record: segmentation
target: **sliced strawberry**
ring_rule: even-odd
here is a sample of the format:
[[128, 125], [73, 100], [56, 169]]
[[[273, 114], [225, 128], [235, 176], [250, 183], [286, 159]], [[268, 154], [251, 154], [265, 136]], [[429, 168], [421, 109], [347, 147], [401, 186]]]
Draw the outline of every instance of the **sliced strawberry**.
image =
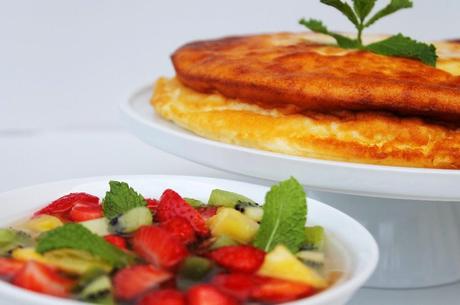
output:
[[52, 202], [44, 208], [36, 212], [34, 215], [35, 216], [43, 214], [56, 215], [60, 215], [65, 217], [65, 214], [69, 212], [76, 203], [81, 202], [92, 204], [99, 204], [99, 198], [95, 196], [85, 193], [70, 193], [70, 194], [63, 196]]
[[278, 279], [267, 277], [257, 277], [257, 282], [251, 294], [251, 299], [262, 302], [269, 303], [274, 303], [285, 302], [313, 295], [317, 291], [312, 286], [302, 283]]
[[200, 236], [206, 236], [209, 234], [209, 230], [204, 219], [197, 210], [185, 202], [185, 201], [181, 196], [171, 189], [167, 189], [161, 196], [157, 211], [157, 217], [158, 221], [163, 222], [178, 216], [184, 218], [189, 221], [192, 226], [196, 232]]
[[158, 200], [155, 199], [145, 198], [146, 203], [147, 201], [147, 206], [153, 214], [154, 215], [156, 214], [158, 205], [159, 204]]
[[115, 275], [113, 280], [115, 295], [119, 300], [130, 300], [138, 297], [149, 290], [172, 277], [172, 274], [166, 271], [157, 268], [151, 265], [137, 265], [122, 269]]
[[103, 217], [103, 213], [102, 206], [98, 204], [83, 202], [77, 202], [71, 209], [68, 216], [71, 221], [78, 222], [94, 219]]
[[236, 305], [240, 303], [232, 297], [225, 294], [213, 286], [208, 284], [202, 284], [191, 287], [188, 291], [187, 294], [188, 305]]
[[196, 208], [196, 209], [205, 220], [207, 220], [215, 215], [216, 215], [217, 211], [218, 208], [213, 206], [208, 206], [210, 207], [205, 206], [207, 207], [200, 207]]
[[181, 217], [175, 217], [162, 223], [160, 226], [179, 238], [184, 244], [188, 244], [193, 243], [196, 239], [195, 232], [193, 228], [189, 222], [185, 219]]
[[134, 235], [132, 241], [133, 250], [141, 257], [147, 261], [161, 268], [172, 268], [178, 264], [188, 255], [188, 251], [182, 241], [172, 233], [158, 226], [144, 226], [137, 230]]
[[212, 259], [218, 264], [227, 269], [233, 272], [253, 273], [253, 272], [257, 271], [262, 264], [264, 260], [265, 252], [261, 250], [254, 247], [245, 245], [239, 246], [228, 246], [219, 248], [211, 252], [208, 256]]
[[185, 297], [182, 293], [176, 290], [172, 289], [164, 289], [156, 291], [150, 293], [141, 299], [137, 304], [138, 305], [186, 305]]
[[23, 267], [25, 263], [23, 262], [8, 258], [4, 258], [0, 257], [0, 277], [7, 278], [7, 279], [12, 277]]
[[241, 301], [247, 300], [251, 294], [256, 284], [256, 277], [250, 274], [236, 273], [232, 273], [228, 274], [219, 274], [215, 276], [212, 280], [212, 284], [216, 286], [219, 290]]
[[62, 276], [53, 269], [45, 265], [33, 261], [29, 261], [24, 266], [12, 279], [12, 283], [17, 286], [33, 291], [60, 297], [66, 297], [70, 295], [70, 292], [74, 282]]
[[126, 241], [123, 237], [116, 235], [108, 235], [103, 237], [106, 241], [119, 248], [123, 250], [127, 249], [127, 246]]

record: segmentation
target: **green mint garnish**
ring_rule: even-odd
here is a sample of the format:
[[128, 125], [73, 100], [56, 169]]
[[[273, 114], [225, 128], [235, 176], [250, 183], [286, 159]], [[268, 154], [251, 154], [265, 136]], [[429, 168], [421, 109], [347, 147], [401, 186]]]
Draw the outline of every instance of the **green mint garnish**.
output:
[[69, 223], [62, 226], [42, 234], [39, 238], [38, 243], [36, 248], [37, 252], [42, 253], [57, 249], [68, 248], [86, 251], [110, 264], [115, 267], [122, 267], [129, 264], [134, 258], [107, 242], [101, 237], [94, 234], [80, 224], [74, 223]]
[[410, 8], [414, 5], [411, 0], [391, 0], [389, 4], [377, 12], [371, 18], [369, 15], [373, 9], [377, 0], [353, 0], [353, 8], [347, 2], [339, 0], [320, 0], [321, 3], [334, 7], [347, 17], [354, 25], [357, 30], [357, 34], [356, 38], [350, 38], [340, 34], [329, 31], [321, 21], [314, 19], [307, 20], [302, 18], [299, 23], [314, 32], [321, 33], [333, 37], [336, 41], [339, 47], [347, 49], [357, 49], [369, 51], [380, 55], [404, 57], [418, 60], [430, 66], [435, 66], [437, 58], [435, 45], [422, 43], [400, 34], [395, 35], [387, 39], [367, 45], [363, 45], [362, 40], [362, 34], [364, 29], [369, 27], [382, 18], [403, 9]]
[[304, 226], [305, 228], [307, 210], [306, 195], [302, 187], [292, 176], [290, 179], [283, 181], [276, 185], [274, 185], [266, 195], [265, 199], [265, 203], [263, 207], [264, 212], [259, 229], [254, 241], [255, 246], [266, 251], [271, 251], [277, 244], [282, 244], [294, 253], [298, 251], [305, 239]]
[[133, 208], [148, 205], [143, 196], [138, 193], [133, 189], [125, 182], [111, 181], [109, 183], [110, 187], [110, 191], [107, 192], [102, 202], [104, 214], [108, 219], [112, 219], [128, 211]]

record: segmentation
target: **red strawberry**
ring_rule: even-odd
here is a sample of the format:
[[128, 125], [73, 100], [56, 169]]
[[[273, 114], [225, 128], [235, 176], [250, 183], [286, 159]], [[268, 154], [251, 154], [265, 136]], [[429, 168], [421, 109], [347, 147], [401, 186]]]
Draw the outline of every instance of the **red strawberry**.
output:
[[70, 211], [69, 216], [68, 216], [71, 221], [78, 222], [94, 219], [103, 217], [103, 215], [102, 206], [98, 204], [83, 202], [77, 202], [72, 208]]
[[113, 280], [115, 295], [119, 300], [130, 300], [135, 298], [146, 292], [152, 288], [157, 286], [161, 283], [171, 278], [172, 274], [166, 271], [157, 268], [151, 265], [137, 265], [122, 269], [115, 275]]
[[123, 250], [127, 248], [126, 241], [123, 237], [116, 235], [108, 235], [103, 238], [108, 242], [117, 247]]
[[278, 279], [267, 277], [257, 277], [257, 283], [254, 288], [251, 294], [251, 299], [262, 302], [269, 303], [274, 303], [285, 302], [312, 295], [317, 291], [313, 287], [303, 283], [296, 282]]
[[156, 214], [158, 205], [159, 204], [158, 200], [155, 199], [145, 198], [146, 203], [147, 201], [147, 206], [151, 211], [153, 214], [154, 215]]
[[33, 261], [29, 261], [24, 266], [12, 279], [12, 283], [17, 286], [33, 291], [56, 296], [65, 297], [69, 296], [72, 287], [74, 282], [62, 276], [48, 266]]
[[185, 201], [181, 196], [171, 189], [167, 189], [161, 196], [157, 211], [157, 219], [161, 222], [171, 219], [178, 216], [184, 218], [189, 221], [192, 226], [196, 232], [200, 236], [206, 236], [209, 234], [209, 230], [206, 224], [204, 219], [197, 210], [185, 202]]
[[158, 226], [144, 226], [137, 230], [134, 235], [132, 241], [133, 250], [141, 257], [147, 261], [159, 267], [172, 268], [181, 262], [188, 254], [188, 252], [181, 240], [172, 233]]
[[219, 248], [213, 251], [208, 256], [216, 262], [216, 263], [229, 270], [235, 272], [252, 273], [258, 270], [262, 264], [265, 256], [265, 252], [261, 250], [254, 247], [245, 245], [239, 246], [228, 246]]
[[208, 206], [210, 207], [200, 207], [196, 209], [205, 220], [207, 220], [215, 215], [216, 215], [217, 211], [218, 208], [213, 206]]
[[219, 290], [241, 301], [247, 300], [251, 294], [256, 284], [256, 280], [255, 276], [250, 274], [236, 273], [232, 273], [230, 274], [219, 274], [215, 276], [212, 280], [212, 284], [216, 286]]
[[187, 295], [188, 304], [191, 305], [236, 305], [240, 303], [234, 299], [234, 298], [223, 293], [213, 286], [208, 284], [201, 284], [192, 287], [188, 290]]
[[193, 228], [187, 220], [181, 217], [175, 217], [162, 223], [160, 226], [161, 227], [170, 232], [174, 235], [178, 237], [184, 244], [190, 244], [196, 240], [195, 232]]
[[176, 290], [172, 289], [165, 289], [163, 290], [155, 291], [143, 297], [137, 305], [184, 305], [186, 304], [184, 295], [180, 292]]
[[66, 215], [72, 208], [77, 202], [82, 202], [92, 204], [99, 204], [99, 198], [95, 196], [85, 193], [70, 193], [70, 194], [63, 196], [52, 202], [44, 208], [36, 212], [34, 215], [35, 216], [43, 214], [56, 215], [61, 215], [65, 217]]
[[25, 263], [23, 262], [8, 258], [4, 258], [0, 257], [0, 277], [9, 278], [13, 277], [24, 265]]

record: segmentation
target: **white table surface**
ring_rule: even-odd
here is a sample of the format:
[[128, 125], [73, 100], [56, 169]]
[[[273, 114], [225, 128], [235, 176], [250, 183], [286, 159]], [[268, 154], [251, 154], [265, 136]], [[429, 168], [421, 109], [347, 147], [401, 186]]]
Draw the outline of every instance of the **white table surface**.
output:
[[[295, 21], [301, 16], [323, 18], [333, 28], [351, 30], [346, 20], [312, 0], [253, 0], [216, 1], [210, 0], [182, 1], [178, 0], [159, 1], [137, 0], [130, 1], [112, 0], [18, 0], [12, 1], [0, 0], [0, 153], [0, 191], [55, 180], [111, 174], [176, 174], [218, 177], [257, 182], [254, 178], [242, 177], [201, 166], [151, 148], [125, 132], [118, 122], [118, 104], [137, 88], [150, 82], [159, 75], [173, 73], [167, 56], [179, 45], [189, 40], [226, 34], [286, 30], [301, 30]], [[437, 39], [460, 36], [457, 32], [460, 27], [460, 0], [416, 0], [414, 10], [402, 12], [376, 25], [372, 32], [393, 32], [402, 31], [420, 39]], [[350, 303], [354, 305], [421, 305], [436, 304], [455, 305], [460, 303], [460, 288], [460, 284], [429, 289], [407, 290], [384, 290], [362, 289]]]

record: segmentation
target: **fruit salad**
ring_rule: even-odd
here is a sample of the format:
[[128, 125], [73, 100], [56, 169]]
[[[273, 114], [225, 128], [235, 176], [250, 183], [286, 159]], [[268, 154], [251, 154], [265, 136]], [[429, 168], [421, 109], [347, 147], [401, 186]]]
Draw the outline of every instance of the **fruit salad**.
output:
[[109, 181], [109, 189], [102, 199], [88, 193], [71, 193], [55, 200], [36, 212], [29, 218], [0, 231], [0, 277], [13, 285], [39, 293], [97, 304], [114, 304], [155, 305], [160, 304], [197, 305], [275, 304], [309, 297], [327, 288], [330, 284], [325, 273], [324, 229], [319, 226], [306, 226], [307, 210], [306, 196], [302, 187], [293, 177], [273, 186], [266, 195], [263, 206], [243, 195], [226, 190], [213, 189], [206, 204], [197, 199], [183, 197], [171, 189], [166, 189], [159, 198], [145, 198], [125, 182]]

